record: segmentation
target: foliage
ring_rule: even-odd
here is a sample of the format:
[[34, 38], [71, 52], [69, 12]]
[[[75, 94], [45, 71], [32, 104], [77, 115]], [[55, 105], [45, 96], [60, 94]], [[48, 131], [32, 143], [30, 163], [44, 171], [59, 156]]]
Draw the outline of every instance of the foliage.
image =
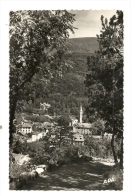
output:
[[65, 151], [65, 157], [70, 159], [73, 160], [77, 159], [78, 157], [78, 147], [72, 145], [72, 146], [67, 147]]
[[69, 36], [69, 31], [73, 32], [73, 28], [72, 24], [74, 21], [74, 15], [69, 13], [65, 10], [61, 11], [47, 11], [49, 10], [43, 11], [31, 11], [24, 10], [26, 11], [20, 11], [10, 12], [10, 32], [9, 30], [10, 36], [10, 139], [11, 143], [12, 137], [13, 121], [15, 113], [17, 102], [19, 99], [25, 98], [30, 96], [29, 91], [29, 87], [27, 83], [30, 82], [34, 75], [39, 72], [43, 75], [42, 79], [45, 84], [53, 77], [57, 75], [60, 76], [64, 67], [68, 67], [69, 63], [61, 62], [62, 56], [65, 50], [65, 42]]
[[84, 149], [87, 155], [101, 158], [112, 158], [113, 156], [112, 152], [111, 145], [110, 141], [102, 139], [103, 140], [98, 140], [92, 137], [90, 137], [86, 136], [85, 139], [85, 146], [83, 147], [83, 151]]
[[69, 126], [69, 122], [71, 122], [71, 118], [70, 120], [69, 116], [63, 115], [65, 116], [60, 116], [57, 121], [58, 125], [61, 126], [66, 126], [64, 127]]
[[18, 140], [17, 140], [12, 149], [13, 149], [13, 152], [19, 154], [19, 153], [26, 154], [27, 154], [26, 151], [28, 151], [28, 146], [26, 142], [22, 143]]
[[100, 119], [97, 119], [97, 121], [93, 122], [91, 127], [92, 131], [92, 134], [94, 134], [97, 135], [95, 134], [100, 135], [104, 132], [105, 128], [104, 121]]
[[46, 122], [50, 122], [50, 118], [49, 120], [48, 117], [40, 115], [42, 116], [40, 116], [29, 115], [27, 116], [26, 117], [27, 120], [31, 120], [33, 122], [42, 122], [40, 123]]
[[23, 165], [19, 165], [16, 163], [10, 163], [10, 169], [9, 167], [10, 173], [10, 177], [13, 178], [19, 178], [19, 177], [21, 173], [29, 170], [28, 167], [29, 166], [25, 164]]
[[[110, 130], [113, 134], [112, 139], [112, 148], [115, 161], [117, 163], [117, 159], [114, 148], [114, 137], [116, 134], [120, 137], [123, 137], [123, 55], [122, 51], [123, 47], [123, 11], [117, 11], [115, 15], [111, 18], [109, 24], [106, 18], [104, 22], [104, 18], [102, 15], [101, 19], [102, 25], [102, 29], [101, 34], [97, 36], [99, 44], [99, 50], [92, 56], [87, 57], [87, 65], [88, 70], [85, 83], [87, 87], [87, 93], [89, 97], [89, 103], [91, 110], [87, 113], [92, 113], [96, 118], [100, 117], [107, 121], [107, 126], [111, 127]], [[121, 155], [124, 153], [121, 151]]]
[[[22, 106], [21, 102], [19, 108], [20, 110], [23, 106], [23, 112], [25, 112], [32, 108], [34, 113], [38, 113], [43, 112], [38, 110], [40, 106], [40, 102], [46, 102], [50, 104], [52, 106], [48, 109], [47, 113], [51, 115], [57, 114], [58, 115], [68, 114], [73, 115], [78, 118], [79, 116], [79, 104], [81, 100], [83, 107], [85, 107], [88, 105], [88, 101], [85, 95], [84, 78], [84, 77], [86, 70], [86, 55], [72, 54], [69, 55], [65, 54], [62, 58], [66, 61], [74, 62], [74, 64], [72, 64], [72, 68], [64, 72], [63, 77], [51, 78], [50, 83], [45, 84], [43, 81], [42, 77], [38, 74], [36, 74], [33, 78], [31, 83], [26, 84], [27, 90], [27, 97], [32, 99], [32, 104], [29, 103], [27, 104], [24, 103]], [[29, 97], [28, 94], [30, 92], [31, 96]]]
[[69, 39], [67, 43], [68, 49], [69, 47], [68, 52], [69, 54], [72, 53], [82, 54], [93, 53], [97, 50], [99, 45], [98, 44], [96, 37], [84, 37], [82, 38], [77, 38]]

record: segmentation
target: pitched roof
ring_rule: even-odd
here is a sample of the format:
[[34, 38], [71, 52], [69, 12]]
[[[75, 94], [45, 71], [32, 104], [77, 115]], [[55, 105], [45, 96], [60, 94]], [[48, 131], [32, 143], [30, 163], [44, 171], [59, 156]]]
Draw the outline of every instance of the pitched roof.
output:
[[26, 124], [22, 124], [21, 127], [30, 127], [31, 128], [33, 126], [27, 123]]
[[91, 128], [91, 124], [89, 123], [78, 123], [78, 126], [76, 127], [87, 128]]

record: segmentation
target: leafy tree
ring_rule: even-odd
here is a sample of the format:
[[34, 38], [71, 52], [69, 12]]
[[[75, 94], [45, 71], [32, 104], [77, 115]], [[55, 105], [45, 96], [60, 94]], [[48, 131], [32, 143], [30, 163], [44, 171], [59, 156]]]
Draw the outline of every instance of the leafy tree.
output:
[[64, 115], [64, 116], [59, 117], [57, 122], [59, 126], [65, 126], [63, 127], [69, 126], [69, 122], [71, 122], [71, 118], [70, 120], [69, 116]]
[[[99, 44], [99, 50], [95, 54], [95, 55], [87, 58], [88, 70], [85, 83], [88, 88], [88, 92], [90, 105], [93, 113], [97, 113], [96, 118], [101, 117], [107, 121], [107, 125], [111, 127], [111, 131], [113, 134], [111, 144], [115, 162], [117, 163], [117, 157], [114, 145], [115, 135], [119, 136], [123, 141], [123, 51], [122, 53], [123, 45], [123, 11], [117, 11], [115, 15], [111, 18], [109, 24], [106, 18], [105, 21], [103, 16], [101, 16], [102, 28], [101, 34], [97, 36]], [[123, 144], [121, 141], [121, 165], [123, 160]]]
[[25, 87], [27, 83], [31, 81], [34, 75], [39, 72], [43, 75], [43, 82], [47, 83], [47, 81], [51, 78], [56, 75], [61, 76], [63, 68], [69, 66], [68, 62], [61, 63], [62, 56], [65, 50], [65, 43], [69, 36], [69, 30], [73, 32], [73, 27], [72, 25], [74, 21], [74, 15], [70, 13], [65, 10], [59, 11], [38, 11], [27, 10], [23, 11], [10, 11], [10, 29], [9, 33], [10, 41], [10, 145], [12, 141], [13, 121], [17, 104], [17, 102], [21, 96], [28, 96], [30, 91], [26, 90]]
[[104, 132], [105, 128], [105, 125], [103, 120], [97, 119], [97, 121], [93, 122], [91, 127], [93, 135], [94, 134], [100, 135]]

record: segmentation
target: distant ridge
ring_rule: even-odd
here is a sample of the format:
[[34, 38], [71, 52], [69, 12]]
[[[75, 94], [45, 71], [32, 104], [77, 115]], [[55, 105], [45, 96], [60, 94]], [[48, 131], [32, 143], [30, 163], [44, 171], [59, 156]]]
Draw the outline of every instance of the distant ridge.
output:
[[82, 38], [87, 39], [93, 38], [98, 39], [96, 37], [77, 37], [73, 38], [69, 38], [70, 40], [73, 39], [84, 39]]
[[94, 53], [97, 49], [98, 51], [99, 45], [99, 44], [96, 37], [83, 37], [79, 38], [72, 38], [67, 41], [67, 45], [69, 50], [68, 53]]

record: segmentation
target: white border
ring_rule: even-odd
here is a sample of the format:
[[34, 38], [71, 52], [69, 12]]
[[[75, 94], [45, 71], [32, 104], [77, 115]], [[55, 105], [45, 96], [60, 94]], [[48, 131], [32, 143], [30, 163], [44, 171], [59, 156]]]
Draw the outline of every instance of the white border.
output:
[[54, 191], [48, 191], [44, 193], [75, 193], [75, 194], [80, 193], [86, 193], [111, 194], [109, 193], [116, 194], [131, 194], [131, 171], [130, 167], [131, 163], [131, 143], [130, 145], [131, 139], [131, 121], [130, 123], [131, 112], [130, 108], [131, 104], [131, 70], [130, 65], [131, 67], [131, 58], [130, 60], [131, 50], [130, 46], [131, 40], [131, 13], [131, 4], [130, 0], [128, 1], [96, 1], [75, 1], [71, 0], [63, 1], [19, 1], [8, 1], [4, 0], [6, 1], [1, 1], [0, 12], [0, 26], [1, 24], [0, 33], [0, 92], [0, 124], [3, 128], [0, 132], [0, 190], [1, 194], [15, 194], [22, 193], [26, 194], [31, 193], [33, 194], [38, 193], [43, 193], [42, 191], [20, 191], [22, 192], [14, 191], [8, 191], [8, 165], [9, 161], [8, 156], [8, 141], [9, 135], [8, 131], [9, 127], [9, 71], [9, 59], [8, 28], [8, 14], [10, 10], [31, 9], [69, 9], [67, 10], [76, 9], [81, 10], [86, 9], [84, 10], [94, 9], [98, 10], [105, 9], [111, 10], [112, 9], [120, 9], [124, 11], [124, 19], [125, 33], [124, 50], [125, 54], [124, 55], [125, 59], [124, 74], [124, 127], [125, 131], [124, 136], [124, 151], [125, 149], [124, 158], [124, 187], [123, 191], [102, 191], [68, 192], [64, 191], [60, 192]]

